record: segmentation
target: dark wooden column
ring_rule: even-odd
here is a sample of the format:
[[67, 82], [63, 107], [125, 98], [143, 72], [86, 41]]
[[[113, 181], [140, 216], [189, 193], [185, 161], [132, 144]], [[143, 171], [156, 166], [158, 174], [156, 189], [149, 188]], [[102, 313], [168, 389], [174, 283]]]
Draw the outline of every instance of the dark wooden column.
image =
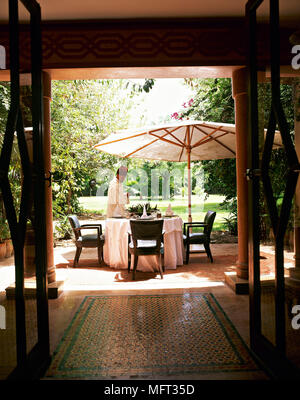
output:
[[[44, 154], [45, 172], [48, 178], [51, 168], [51, 132], [50, 128], [51, 118], [50, 110], [51, 94], [51, 79], [48, 73], [43, 71], [43, 95], [44, 117]], [[54, 260], [53, 225], [52, 204], [52, 188], [48, 181], [45, 181], [46, 205], [46, 222], [47, 242], [48, 284], [54, 283], [56, 280], [56, 274]]]
[[[300, 285], [300, 179], [298, 176], [298, 179], [295, 196], [295, 205], [294, 214], [295, 212], [294, 221], [294, 236], [295, 268], [290, 270], [290, 274], [291, 278], [296, 279]], [[300, 114], [300, 107], [299, 103], [300, 99], [300, 84], [297, 80], [294, 84], [294, 96], [295, 114], [295, 118], [294, 122], [295, 126], [295, 145], [298, 158], [300, 161], [300, 122], [299, 118]]]

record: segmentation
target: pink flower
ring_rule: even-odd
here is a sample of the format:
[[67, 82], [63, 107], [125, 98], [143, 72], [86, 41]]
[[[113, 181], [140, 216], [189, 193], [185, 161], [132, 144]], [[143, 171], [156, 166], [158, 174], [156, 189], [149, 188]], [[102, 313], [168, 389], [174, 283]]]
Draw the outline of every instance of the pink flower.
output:
[[189, 106], [191, 106], [194, 100], [192, 99], [190, 99], [188, 103]]
[[185, 101], [182, 105], [185, 109], [187, 106], [186, 107], [186, 102]]
[[175, 112], [171, 115], [171, 118], [178, 119], [178, 114], [179, 113]]

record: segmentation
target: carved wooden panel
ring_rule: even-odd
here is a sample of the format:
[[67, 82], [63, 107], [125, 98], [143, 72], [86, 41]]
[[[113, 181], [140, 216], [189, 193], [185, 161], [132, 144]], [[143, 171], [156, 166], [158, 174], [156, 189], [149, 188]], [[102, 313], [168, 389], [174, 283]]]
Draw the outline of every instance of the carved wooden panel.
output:
[[[190, 20], [186, 19], [170, 20], [112, 20], [84, 22], [66, 22], [56, 23], [52, 22], [44, 23], [42, 28], [43, 48], [43, 69], [60, 68], [124, 67], [162, 66], [245, 65], [246, 46], [245, 41], [245, 29], [242, 19], [208, 19]], [[20, 61], [24, 72], [29, 68], [30, 42], [29, 38], [28, 27], [24, 26], [21, 30], [20, 38], [21, 44]], [[268, 42], [268, 27], [262, 24], [260, 28], [262, 40], [258, 42], [258, 61], [263, 65], [267, 62], [269, 53]], [[288, 40], [291, 30], [283, 29], [281, 33], [282, 64], [290, 65], [290, 45]], [[6, 28], [3, 24], [0, 28], [0, 43], [5, 46], [8, 54], [8, 36]], [[7, 62], [9, 66], [9, 56]]]

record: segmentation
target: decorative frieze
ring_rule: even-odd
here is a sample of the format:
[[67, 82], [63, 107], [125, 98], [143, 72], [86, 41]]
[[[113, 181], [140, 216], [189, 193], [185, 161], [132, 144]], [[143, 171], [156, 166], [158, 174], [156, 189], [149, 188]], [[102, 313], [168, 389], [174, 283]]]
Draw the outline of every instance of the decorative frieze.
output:
[[[53, 22], [44, 23], [42, 28], [43, 50], [43, 69], [62, 68], [130, 67], [159, 66], [193, 66], [244, 65], [246, 52], [245, 37], [245, 27], [242, 19], [208, 19], [192, 20], [186, 19], [170, 20], [124, 20], [80, 22], [78, 21], [57, 23]], [[30, 66], [30, 46], [28, 24], [20, 27], [20, 63], [22, 70], [27, 71]], [[268, 64], [268, 29], [267, 25], [261, 25], [259, 37], [264, 38], [258, 42], [258, 57], [261, 64]], [[282, 64], [290, 65], [290, 46], [288, 38], [292, 31], [283, 28], [281, 34]], [[3, 25], [0, 28], [0, 44], [6, 49], [7, 59], [7, 69], [9, 65], [9, 46], [7, 26]]]

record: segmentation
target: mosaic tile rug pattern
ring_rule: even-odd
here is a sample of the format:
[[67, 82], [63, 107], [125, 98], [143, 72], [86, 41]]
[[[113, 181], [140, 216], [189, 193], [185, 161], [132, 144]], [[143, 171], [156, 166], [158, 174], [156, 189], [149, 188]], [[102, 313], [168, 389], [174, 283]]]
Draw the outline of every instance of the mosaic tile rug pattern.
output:
[[242, 339], [212, 294], [208, 293], [189, 293], [183, 294], [136, 295], [109, 295], [85, 297], [56, 350], [46, 377], [69, 379], [95, 377], [106, 379], [124, 376], [143, 376], [217, 372], [247, 371], [259, 369]]

